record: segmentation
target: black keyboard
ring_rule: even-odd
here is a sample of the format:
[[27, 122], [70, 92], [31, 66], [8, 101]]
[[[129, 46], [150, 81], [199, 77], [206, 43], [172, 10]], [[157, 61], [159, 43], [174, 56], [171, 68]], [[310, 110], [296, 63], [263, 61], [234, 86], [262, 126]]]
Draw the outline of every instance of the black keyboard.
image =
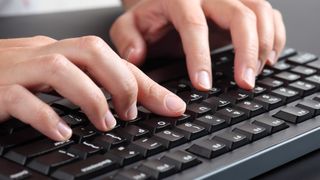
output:
[[[55, 142], [46, 138], [35, 130], [15, 119], [10, 120], [0, 125], [0, 179], [115, 179], [119, 180], [168, 179], [204, 179], [208, 178], [223, 179], [245, 179], [252, 178], [319, 148], [318, 138], [320, 137], [320, 60], [313, 54], [302, 52], [297, 52], [291, 48], [286, 48], [281, 55], [277, 64], [271, 67], [266, 67], [256, 81], [256, 87], [249, 91], [241, 89], [234, 83], [232, 68], [234, 55], [232, 49], [217, 52], [213, 54], [214, 87], [209, 92], [201, 92], [194, 89], [191, 85], [181, 64], [174, 65], [155, 70], [148, 75], [179, 96], [187, 103], [187, 109], [184, 115], [175, 118], [163, 117], [153, 114], [142, 106], [138, 107], [138, 116], [135, 120], [126, 122], [117, 118], [117, 126], [111, 131], [103, 133], [96, 130], [79, 108], [66, 99], [53, 94], [39, 94], [38, 96], [52, 107], [73, 129], [73, 135], [71, 139], [65, 142]], [[106, 93], [107, 100], [111, 103], [111, 96]]]

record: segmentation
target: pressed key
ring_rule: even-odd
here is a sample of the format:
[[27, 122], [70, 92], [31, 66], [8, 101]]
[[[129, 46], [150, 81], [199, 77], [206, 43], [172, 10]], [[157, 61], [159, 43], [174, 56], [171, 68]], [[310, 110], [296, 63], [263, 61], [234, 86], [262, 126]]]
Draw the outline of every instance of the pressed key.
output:
[[182, 144], [188, 140], [184, 137], [184, 135], [174, 130], [165, 130], [155, 134], [153, 137], [154, 138], [158, 141], [162, 143], [166, 148], [170, 148], [169, 149], [179, 145]]
[[218, 156], [224, 153], [228, 152], [228, 147], [223, 143], [214, 139], [206, 139], [198, 141], [197, 141], [190, 146], [187, 151], [188, 151], [199, 156], [204, 157], [210, 159]]
[[300, 64], [305, 64], [309, 62], [313, 61], [317, 59], [317, 56], [313, 54], [304, 52], [303, 53], [299, 53], [296, 55], [288, 58], [287, 61], [291, 63]]
[[68, 164], [59, 168], [55, 171], [52, 173], [52, 177], [59, 179], [89, 179], [97, 176], [101, 174], [109, 172], [117, 168], [119, 166], [113, 160], [103, 155], [95, 155], [85, 159], [87, 160], [78, 161], [74, 163]]
[[266, 110], [271, 110], [276, 108], [282, 105], [283, 103], [282, 99], [280, 97], [276, 97], [268, 94], [264, 94], [259, 96], [258, 96], [254, 98], [254, 101], [262, 105], [263, 105]]
[[308, 83], [304, 81], [298, 81], [294, 82], [290, 84], [289, 85], [290, 88], [297, 90], [304, 96], [310, 95], [311, 94], [316, 91], [316, 86], [310, 83]]
[[165, 150], [165, 147], [158, 141], [154, 139], [150, 138], [143, 138], [138, 140], [137, 140], [131, 143], [130, 146], [133, 149], [140, 152], [144, 157], [147, 157], [153, 155], [162, 151]]
[[89, 125], [87, 126], [83, 126], [77, 127], [72, 130], [73, 131], [73, 135], [72, 138], [76, 140], [74, 141], [81, 142], [87, 139], [96, 135], [97, 134], [96, 130], [93, 126]]
[[182, 171], [186, 169], [198, 165], [196, 164], [200, 164], [201, 162], [197, 157], [191, 154], [181, 150], [177, 150], [179, 151], [170, 152], [166, 153], [161, 159], [161, 161], [174, 165], [178, 171]]
[[177, 126], [176, 127], [174, 130], [182, 134], [183, 134], [186, 139], [191, 140], [198, 138], [207, 134], [207, 132], [204, 127], [198, 125], [193, 123], [188, 122]]
[[78, 158], [78, 156], [71, 153], [69, 153], [64, 150], [57, 150], [41, 156], [35, 158], [30, 161], [30, 163], [28, 163], [28, 167], [43, 174], [44, 174], [48, 175], [52, 170], [58, 167], [74, 161]]
[[261, 80], [257, 80], [259, 81], [257, 83], [262, 86], [268, 89], [269, 90], [275, 89], [283, 85], [284, 83], [282, 81], [271, 78], [267, 77], [269, 78], [265, 78]]
[[146, 120], [140, 123], [141, 126], [147, 129], [153, 134], [157, 132], [159, 132], [163, 130], [167, 129], [171, 127], [170, 121], [168, 121], [162, 118], [158, 117], [154, 117], [147, 120]]
[[65, 147], [73, 143], [73, 141], [71, 140], [56, 142], [48, 139], [44, 139], [42, 140], [36, 141], [25, 145], [16, 147], [8, 151], [5, 155], [5, 157], [13, 161], [23, 165], [31, 158], [44, 154], [48, 152], [53, 151], [60, 148]]
[[231, 105], [232, 104], [228, 101], [219, 97], [212, 97], [210, 98], [209, 98], [203, 101], [202, 104], [204, 104], [208, 106], [213, 110], [211, 111], [216, 111], [225, 107], [227, 107]]
[[245, 101], [241, 102], [237, 104], [236, 103], [236, 108], [240, 109], [241, 111], [245, 112], [248, 117], [252, 117], [260, 114], [264, 112], [265, 112], [265, 111], [262, 105], [259, 104], [255, 102], [251, 101]]
[[249, 139], [244, 135], [238, 134], [240, 133], [230, 132], [226, 132], [219, 134], [213, 137], [213, 139], [217, 140], [227, 145], [228, 148], [232, 150], [244, 145], [248, 143], [249, 143]]
[[237, 103], [241, 101], [246, 100], [249, 96], [250, 95], [234, 90], [230, 90], [232, 91], [229, 91], [226, 93], [220, 95], [219, 97], [228, 101], [232, 103], [233, 104]]
[[88, 123], [89, 121], [85, 114], [78, 112], [75, 112], [71, 113], [62, 117], [62, 118], [69, 126], [74, 127]]
[[280, 97], [287, 103], [289, 103], [295, 100], [300, 98], [300, 96], [298, 95], [300, 95], [298, 91], [288, 88], [284, 87], [282, 87], [277, 89], [276, 89], [272, 91], [273, 94]]
[[120, 146], [126, 143], [127, 140], [124, 138], [112, 132], [108, 132], [102, 135], [99, 135], [95, 137], [94, 138], [91, 142], [96, 145], [102, 147], [103, 147], [104, 150], [107, 151], [111, 148]]
[[139, 170], [146, 173], [150, 175], [155, 179], [162, 179], [176, 173], [176, 171], [175, 166], [161, 161], [162, 160], [155, 159], [151, 159], [142, 163], [138, 169]]
[[317, 71], [314, 69], [308, 67], [302, 66], [297, 66], [293, 68], [292, 67], [291, 71], [302, 75], [305, 76], [309, 76], [315, 74]]
[[274, 117], [290, 122], [296, 124], [309, 119], [312, 118], [312, 112], [311, 114], [308, 110], [302, 109], [298, 107], [287, 107], [283, 108], [278, 112], [274, 115]]
[[264, 117], [260, 117], [252, 122], [255, 124], [259, 126], [264, 127], [268, 133], [274, 133], [280, 131], [289, 127], [283, 120], [275, 118], [271, 116], [262, 116]]
[[127, 165], [135, 162], [143, 158], [140, 152], [135, 150], [130, 147], [126, 146], [121, 146], [116, 148], [115, 148], [105, 154], [108, 158], [109, 157], [117, 162], [121, 166]]
[[306, 100], [304, 100], [300, 102], [296, 106], [306, 110], [310, 111], [311, 115], [312, 113], [314, 117], [315, 116], [320, 115], [320, 102], [308, 99]]
[[217, 112], [215, 115], [224, 119], [228, 121], [226, 122], [229, 124], [235, 124], [244, 120], [247, 118], [244, 112], [231, 108], [227, 107], [227, 108], [222, 109], [218, 111]]
[[85, 142], [83, 142], [79, 144], [74, 144], [70, 146], [67, 150], [68, 152], [79, 156], [79, 158], [84, 159], [85, 159], [90, 156], [99, 152], [102, 150], [102, 147], [97, 146], [89, 142], [83, 141]]
[[227, 121], [223, 119], [215, 116], [213, 115], [208, 114], [201, 117], [195, 119], [193, 123], [196, 124], [197, 124], [205, 128], [209, 133], [217, 131], [228, 126]]
[[233, 133], [234, 132], [245, 135], [250, 141], [255, 141], [264, 137], [268, 135], [268, 133], [265, 128], [254, 124], [247, 123], [233, 129]]
[[277, 74], [276, 73], [275, 77], [279, 78], [281, 81], [289, 83], [297, 80], [301, 78], [301, 76], [293, 73], [287, 72], [281, 72]]
[[211, 112], [211, 108], [201, 103], [197, 104], [199, 103], [193, 103], [195, 104], [191, 104], [187, 105], [186, 111], [188, 115], [189, 114], [193, 117], [195, 118], [201, 116], [210, 112]]
[[150, 180], [151, 178], [151, 176], [150, 175], [136, 169], [130, 168], [132, 169], [125, 169], [120, 171], [116, 174], [115, 175], [113, 178], [115, 180]]
[[188, 104], [201, 101], [204, 98], [201, 95], [195, 92], [185, 91], [187, 92], [178, 93], [178, 96]]
[[119, 128], [115, 130], [117, 134], [120, 134], [125, 138], [130, 141], [136, 140], [140, 138], [145, 137], [149, 135], [149, 130], [145, 129], [135, 125], [130, 125], [128, 126], [123, 128]]

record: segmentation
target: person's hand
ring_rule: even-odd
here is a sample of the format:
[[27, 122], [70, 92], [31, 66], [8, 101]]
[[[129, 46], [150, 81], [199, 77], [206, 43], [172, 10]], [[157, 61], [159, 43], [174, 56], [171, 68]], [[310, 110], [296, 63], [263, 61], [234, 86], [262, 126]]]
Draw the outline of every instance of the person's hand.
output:
[[286, 39], [284, 24], [280, 12], [272, 8], [270, 4], [264, 0], [167, 0], [124, 0], [124, 4], [127, 9], [127, 11], [117, 19], [110, 31], [110, 34], [115, 45], [121, 56], [126, 59], [135, 64], [140, 64], [146, 56], [147, 46], [153, 44], [163, 38], [173, 27], [177, 30], [180, 36], [186, 58], [189, 76], [194, 86], [201, 90], [209, 89], [212, 85], [212, 78], [207, 18], [217, 26], [213, 30], [219, 29], [210, 40], [216, 41], [221, 38], [222, 33], [225, 37], [225, 32], [220, 29], [229, 30], [232, 41], [235, 51], [235, 61], [234, 78], [239, 86], [246, 89], [250, 89], [254, 87], [255, 83], [255, 76], [260, 73], [266, 63], [273, 64], [277, 61], [277, 57], [284, 47]]
[[46, 92], [53, 89], [81, 108], [98, 130], [105, 131], [112, 129], [115, 125], [115, 120], [108, 107], [107, 101], [101, 90], [94, 82], [101, 84], [112, 96], [112, 100], [116, 111], [122, 120], [129, 120], [134, 119], [137, 115], [137, 110], [136, 105], [137, 101], [150, 110], [161, 115], [174, 116], [181, 115], [185, 110], [185, 103], [178, 97], [149, 78], [137, 68], [133, 65], [126, 61], [121, 59], [102, 39], [92, 36], [68, 39], [57, 41], [48, 37], [36, 36], [38, 37], [16, 39], [0, 40], [0, 122], [7, 120], [10, 115], [32, 126], [47, 136], [55, 140], [61, 141], [70, 138], [72, 131], [66, 124], [54, 111], [51, 107], [40, 100], [32, 92]]

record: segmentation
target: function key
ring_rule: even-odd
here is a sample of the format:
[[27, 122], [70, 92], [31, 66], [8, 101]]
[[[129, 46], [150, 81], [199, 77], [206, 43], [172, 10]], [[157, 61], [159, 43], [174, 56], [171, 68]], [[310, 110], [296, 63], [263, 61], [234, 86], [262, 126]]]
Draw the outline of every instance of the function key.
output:
[[280, 97], [287, 103], [291, 102], [299, 98], [299, 94], [300, 95], [298, 91], [290, 89], [291, 88], [282, 87], [277, 89], [276, 89], [272, 91], [273, 94]]
[[298, 107], [286, 107], [284, 108], [283, 108], [278, 112], [274, 115], [274, 117], [290, 122], [296, 124], [309, 119], [312, 118], [313, 115], [308, 110], [302, 109]]
[[264, 137], [268, 135], [268, 133], [266, 129], [265, 128], [254, 124], [247, 123], [233, 129], [233, 133], [234, 132], [245, 135], [250, 141], [255, 141]]
[[162, 179], [169, 176], [174, 174], [175, 172], [176, 174], [176, 168], [175, 166], [161, 161], [162, 160], [155, 159], [151, 159], [142, 163], [138, 169], [139, 170], [147, 174], [151, 175], [152, 178], [157, 179]]
[[199, 125], [205, 128], [206, 130], [207, 131], [211, 133], [219, 130], [228, 126], [227, 121], [223, 119], [215, 116], [213, 115], [208, 114], [201, 117], [195, 119], [194, 122], [194, 123]]
[[283, 103], [281, 98], [280, 97], [276, 97], [268, 94], [265, 94], [258, 96], [254, 98], [254, 102], [255, 101], [260, 104], [263, 105], [266, 110], [271, 110], [276, 108], [282, 105]]
[[291, 71], [302, 75], [307, 76], [315, 74], [317, 71], [314, 69], [303, 66], [297, 66], [293, 68], [292, 67]]
[[288, 58], [287, 61], [292, 63], [299, 64], [303, 64], [313, 61], [317, 59], [317, 56], [313, 54], [304, 52], [303, 53], [299, 53], [296, 55]]
[[276, 73], [275, 77], [280, 79], [281, 80], [285, 82], [292, 82], [297, 80], [300, 79], [300, 75], [299, 75], [292, 73], [286, 72], [282, 72], [277, 74]]
[[238, 133], [232, 132], [225, 132], [220, 134], [219, 134], [213, 137], [213, 139], [217, 140], [227, 145], [227, 147], [231, 150], [235, 149], [248, 143], [249, 143], [249, 139], [244, 135]]
[[151, 179], [151, 176], [136, 169], [130, 168], [132, 169], [125, 169], [118, 172], [113, 178], [115, 180], [147, 180]]
[[210, 159], [216, 157], [229, 151], [227, 146], [223, 143], [214, 139], [202, 139], [204, 140], [196, 141], [186, 150], [196, 155]]
[[259, 126], [264, 127], [268, 133], [274, 133], [280, 131], [289, 127], [283, 120], [278, 119], [271, 116], [262, 116], [264, 117], [260, 117], [253, 121], [253, 124], [255, 124]]
[[174, 165], [178, 171], [181, 171], [194, 166], [201, 163], [201, 161], [195, 156], [191, 154], [181, 150], [177, 150], [179, 151], [170, 152], [165, 154], [165, 156], [161, 158], [161, 161]]
[[284, 59], [288, 57], [296, 54], [297, 53], [295, 49], [291, 48], [285, 47], [283, 51], [280, 53], [279, 58], [280, 59]]
[[257, 83], [262, 86], [265, 87], [270, 90], [275, 89], [283, 85], [284, 83], [282, 81], [271, 78], [263, 78], [265, 79], [258, 80], [258, 82]]

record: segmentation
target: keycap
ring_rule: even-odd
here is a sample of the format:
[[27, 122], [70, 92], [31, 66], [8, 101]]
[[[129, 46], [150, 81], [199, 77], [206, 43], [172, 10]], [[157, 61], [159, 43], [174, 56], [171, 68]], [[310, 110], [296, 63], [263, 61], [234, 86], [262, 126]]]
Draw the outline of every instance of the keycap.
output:
[[225, 107], [227, 107], [231, 105], [232, 104], [228, 101], [219, 97], [211, 97], [207, 99], [203, 101], [202, 100], [202, 104], [204, 104], [208, 106], [213, 110], [211, 111], [216, 111]]
[[171, 123], [172, 126], [175, 126], [186, 122], [191, 121], [191, 116], [188, 114], [182, 114], [181, 116], [175, 117], [159, 117], [162, 119], [167, 121]]
[[254, 124], [246, 123], [242, 125], [234, 128], [233, 131], [234, 132], [245, 135], [250, 141], [255, 141], [264, 137], [268, 135], [268, 133], [265, 128]]
[[0, 168], [1, 166], [0, 177], [2, 179], [12, 179], [16, 180], [27, 179], [39, 179], [43, 180], [50, 179], [46, 177], [39, 174], [20, 165], [12, 162], [8, 160], [4, 159], [0, 157]]
[[276, 73], [275, 77], [281, 80], [281, 81], [289, 83], [297, 80], [301, 78], [301, 76], [300, 75], [288, 72], [281, 72], [277, 74]]
[[154, 138], [161, 143], [167, 148], [169, 148], [169, 149], [179, 145], [182, 144], [188, 140], [184, 137], [184, 135], [174, 130], [165, 130], [155, 134], [153, 137]]
[[305, 76], [309, 76], [315, 74], [317, 71], [315, 69], [303, 66], [297, 66], [293, 68], [292, 67], [291, 71], [302, 75]]
[[266, 92], [266, 88], [259, 86], [255, 86], [253, 89], [249, 90], [238, 89], [240, 90], [238, 91], [249, 95], [250, 98], [253, 98]]
[[279, 54], [279, 59], [284, 59], [288, 57], [296, 54], [297, 53], [295, 49], [291, 48], [285, 47], [283, 51]]
[[205, 129], [205, 128], [196, 124], [189, 122], [187, 122], [180, 125], [176, 126], [175, 131], [181, 133], [179, 134], [183, 134], [186, 139], [191, 140], [198, 138], [207, 134], [208, 133]]
[[320, 75], [314, 75], [310, 76], [304, 79], [314, 84], [318, 87], [320, 87]]
[[101, 174], [109, 172], [117, 168], [119, 166], [113, 160], [103, 155], [94, 155], [84, 160], [62, 166], [52, 173], [52, 177], [59, 179], [89, 179], [97, 176]]
[[268, 94], [264, 94], [259, 96], [258, 96], [254, 98], [254, 101], [262, 105], [263, 105], [266, 110], [271, 110], [276, 108], [282, 105], [283, 103], [282, 99], [280, 97], [276, 97]]
[[282, 81], [271, 78], [267, 77], [269, 78], [265, 78], [257, 81], [258, 84], [268, 89], [268, 90], [272, 90], [277, 88], [283, 85], [284, 83]]
[[304, 109], [308, 110], [312, 115], [313, 113], [313, 117], [314, 116], [320, 115], [320, 102], [308, 99], [304, 100], [298, 103], [296, 106], [301, 108]]
[[73, 129], [73, 134], [72, 138], [77, 142], [81, 142], [87, 139], [96, 135], [97, 135], [96, 129], [91, 125], [87, 125], [89, 126], [82, 126], [74, 128]]
[[39, 132], [30, 127], [25, 129], [24, 129], [15, 133], [11, 135], [0, 136], [0, 156], [10, 148], [12, 148], [16, 146], [21, 145], [25, 143], [29, 143], [33, 141], [34, 140], [41, 138], [42, 136]]
[[274, 75], [274, 71], [273, 70], [268, 68], [264, 68], [259, 76], [259, 78], [262, 77], [268, 77], [272, 75], [273, 73]]
[[44, 93], [37, 93], [36, 96], [41, 100], [47, 104], [52, 104], [52, 103], [61, 99], [61, 97], [50, 94]]
[[145, 129], [135, 125], [130, 125], [128, 126], [123, 128], [119, 128], [114, 131], [118, 134], [120, 134], [125, 138], [130, 141], [136, 140], [140, 138], [145, 137], [149, 135], [149, 130]]
[[182, 92], [186, 91], [190, 91], [191, 90], [191, 86], [188, 85], [190, 84], [180, 81], [172, 81], [168, 82], [162, 85], [172, 92], [176, 94]]
[[224, 132], [222, 133], [217, 135], [212, 138], [223, 143], [231, 150], [235, 149], [248, 143], [249, 143], [249, 139], [244, 135], [238, 133], [232, 132]]
[[284, 61], [278, 61], [277, 63], [272, 66], [272, 68], [278, 71], [285, 71], [291, 68], [291, 65], [290, 65]]
[[152, 116], [152, 112], [147, 109], [146, 108], [142, 106], [138, 106], [137, 108], [138, 112], [138, 117], [140, 117], [144, 120], [148, 119]]
[[283, 108], [278, 112], [274, 115], [274, 117], [290, 122], [296, 124], [309, 119], [312, 118], [312, 115], [308, 110], [302, 109], [298, 107], [292, 107], [288, 106], [288, 107]]
[[170, 121], [168, 121], [164, 119], [162, 119], [158, 117], [154, 117], [150, 119], [142, 122], [138, 125], [140, 125], [145, 128], [147, 129], [153, 134], [157, 132], [159, 132], [163, 130], [167, 129], [171, 127], [171, 125]]
[[21, 146], [19, 146], [9, 150], [4, 156], [9, 159], [22, 165], [24, 165], [29, 159], [46, 153], [60, 148], [65, 147], [73, 143], [73, 141], [71, 140], [57, 142], [47, 139], [44, 139], [37, 141]]
[[244, 120], [247, 118], [244, 112], [231, 108], [227, 107], [227, 108], [222, 109], [218, 111], [217, 112], [215, 115], [222, 118], [226, 120], [228, 124], [235, 124]]
[[315, 68], [319, 70], [320, 68], [320, 60], [316, 60], [316, 61], [311, 62], [307, 64], [309, 66]]
[[78, 108], [80, 107], [74, 104], [70, 101], [67, 99], [62, 99], [57, 101], [56, 101], [50, 106], [52, 106], [61, 110], [65, 112], [68, 112], [72, 111], [80, 109]]
[[209, 133], [217, 131], [228, 126], [227, 121], [223, 119], [215, 116], [213, 115], [208, 114], [201, 117], [195, 119], [193, 123], [196, 124], [197, 124], [205, 128]]
[[263, 116], [258, 118], [253, 121], [253, 124], [255, 124], [259, 126], [264, 127], [269, 134], [275, 133], [282, 130], [288, 128], [289, 126], [285, 123], [286, 122], [282, 120], [271, 116]]
[[240, 109], [242, 112], [246, 113], [247, 116], [250, 117], [258, 115], [264, 112], [265, 112], [265, 110], [262, 105], [259, 104], [255, 102], [246, 100], [246, 101], [241, 102], [237, 104], [236, 103], [236, 108]]
[[279, 97], [285, 101], [287, 103], [289, 103], [295, 100], [300, 98], [299, 96], [299, 92], [295, 90], [289, 88], [283, 87], [276, 89], [272, 91], [272, 95], [273, 94]]
[[89, 142], [85, 141], [79, 144], [74, 144], [70, 146], [67, 150], [67, 152], [74, 154], [78, 156], [82, 159], [86, 159], [88, 157], [101, 151], [102, 149], [102, 147], [97, 146]]
[[154, 139], [150, 138], [142, 138], [140, 139], [135, 141], [130, 144], [130, 147], [135, 150], [140, 152], [144, 157], [148, 157], [152, 155], [156, 154], [166, 149], [165, 148], [159, 141], [158, 141]]
[[204, 140], [197, 141], [192, 144], [187, 150], [187, 151], [199, 156], [204, 157], [209, 159], [214, 158], [229, 151], [227, 146], [223, 143], [214, 139], [202, 139]]
[[139, 166], [138, 170], [139, 170], [147, 174], [151, 175], [152, 178], [157, 179], [162, 179], [176, 173], [176, 171], [175, 166], [161, 161], [157, 159], [151, 159], [144, 162]]
[[305, 64], [309, 62], [313, 61], [317, 59], [317, 56], [313, 54], [304, 52], [300, 52], [302, 53], [299, 53], [296, 55], [288, 58], [287, 61], [291, 63], [300, 64]]
[[121, 146], [116, 148], [115, 148], [111, 150], [105, 154], [108, 158], [109, 157], [115, 161], [122, 166], [130, 164], [135, 162], [143, 158], [140, 152], [135, 150], [131, 147], [127, 146]]
[[204, 98], [199, 94], [198, 94], [195, 92], [185, 91], [187, 92], [178, 93], [177, 95], [188, 104], [201, 101]]
[[93, 140], [91, 140], [92, 143], [103, 148], [106, 152], [107, 151], [111, 148], [117, 147], [125, 144], [127, 140], [119, 135], [112, 132], [108, 132], [102, 135], [99, 135], [93, 138]]
[[14, 118], [10, 118], [10, 119], [2, 123], [1, 122], [0, 130], [0, 134], [5, 135], [13, 134], [14, 133], [27, 127], [27, 124], [24, 123], [19, 120], [18, 120]]
[[193, 90], [193, 92], [195, 92], [203, 97], [203, 99], [206, 99], [213, 96], [219, 96], [217, 95], [221, 94], [222, 90], [220, 88], [216, 87], [213, 87], [208, 90], [206, 91], [201, 91]]
[[246, 100], [249, 96], [250, 95], [240, 92], [239, 92], [235, 90], [232, 90], [228, 92], [220, 95], [219, 97], [228, 101], [232, 103], [233, 104], [235, 104], [241, 101]]
[[83, 125], [89, 122], [89, 121], [85, 114], [77, 112], [73, 112], [69, 114], [62, 117], [62, 118], [69, 126], [73, 128], [74, 127], [81, 125]]
[[195, 118], [206, 114], [210, 112], [211, 112], [211, 108], [210, 107], [205, 105], [206, 104], [198, 103], [193, 103], [195, 104], [191, 104], [187, 105], [186, 109], [186, 113], [191, 115], [191, 116]]
[[178, 151], [170, 152], [166, 153], [161, 159], [163, 162], [174, 165], [176, 167], [177, 171], [182, 171], [186, 169], [197, 165], [201, 163], [201, 161], [195, 156], [191, 154], [181, 150], [176, 150]]
[[125, 169], [118, 172], [113, 178], [115, 180], [150, 180], [151, 178], [151, 176], [136, 169], [131, 168], [129, 169]]
[[28, 162], [28, 167], [43, 174], [47, 175], [54, 169], [58, 167], [75, 161], [78, 157], [78, 156], [68, 152], [64, 150], [57, 150], [47, 154], [37, 157], [31, 160], [29, 164]]
[[316, 91], [316, 86], [310, 83], [303, 81], [297, 81], [295, 82], [294, 82], [290, 84], [289, 83], [289, 88], [299, 91], [303, 96], [306, 96], [311, 94]]

